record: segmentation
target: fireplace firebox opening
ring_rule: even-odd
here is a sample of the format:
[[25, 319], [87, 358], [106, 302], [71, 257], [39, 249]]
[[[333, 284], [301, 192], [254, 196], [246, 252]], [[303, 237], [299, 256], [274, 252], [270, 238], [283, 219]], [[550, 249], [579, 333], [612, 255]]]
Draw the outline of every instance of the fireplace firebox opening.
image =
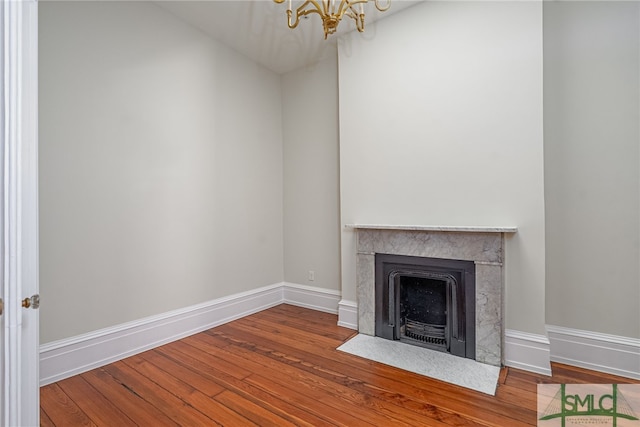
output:
[[473, 261], [456, 260], [384, 254], [375, 254], [375, 335], [384, 338], [403, 342], [453, 354], [465, 358], [475, 359], [475, 265]]

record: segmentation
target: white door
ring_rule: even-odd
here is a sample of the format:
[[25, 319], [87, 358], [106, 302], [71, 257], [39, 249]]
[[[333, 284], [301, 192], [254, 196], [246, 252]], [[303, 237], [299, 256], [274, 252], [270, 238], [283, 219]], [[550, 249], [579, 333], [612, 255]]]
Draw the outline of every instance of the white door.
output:
[[35, 426], [39, 424], [38, 317], [37, 302], [38, 288], [37, 129], [37, 2], [33, 0], [3, 0], [0, 4], [0, 62], [2, 70], [0, 77], [0, 268], [0, 296], [4, 310], [0, 316], [0, 426]]

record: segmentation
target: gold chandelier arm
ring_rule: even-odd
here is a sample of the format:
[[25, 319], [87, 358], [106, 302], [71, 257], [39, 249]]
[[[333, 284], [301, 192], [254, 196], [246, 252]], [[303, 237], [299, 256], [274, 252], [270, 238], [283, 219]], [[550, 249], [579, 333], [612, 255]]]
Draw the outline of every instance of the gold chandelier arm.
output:
[[292, 23], [292, 14], [293, 14], [292, 10], [288, 9], [287, 11], [288, 21], [288, 26], [290, 29], [294, 29], [298, 26], [300, 19], [298, 14], [296, 14], [295, 22]]
[[[293, 29], [297, 27], [300, 21], [300, 17], [313, 13], [317, 13], [322, 16], [319, 5], [316, 0], [307, 0], [300, 6], [296, 8], [295, 13], [295, 20], [293, 20], [293, 12], [291, 9], [287, 9], [288, 23], [289, 28]], [[310, 4], [314, 6], [316, 10], [312, 9], [304, 10]], [[286, 0], [273, 0], [277, 3], [282, 3]]]
[[[365, 24], [365, 16], [363, 12], [363, 5], [367, 3], [368, 0], [357, 0], [353, 1], [345, 0], [348, 4], [348, 8], [343, 11], [348, 17], [354, 20], [356, 24], [356, 28], [358, 32], [364, 32]], [[360, 11], [356, 11], [355, 5], [360, 4]]]
[[[330, 14], [332, 12], [330, 6], [331, 5], [330, 0], [322, 0], [322, 3], [323, 7], [322, 11], [324, 15]], [[333, 0], [333, 4], [335, 4], [335, 0]]]
[[[312, 4], [315, 8], [315, 10], [311, 10], [305, 11], [304, 15], [306, 15], [312, 13], [317, 13], [322, 16], [322, 13], [323, 9], [320, 5], [316, 0], [306, 0], [301, 6], [297, 8], [297, 12], [300, 13], [302, 9], [304, 9], [308, 4]], [[328, 0], [327, 0], [327, 4], [328, 4]]]
[[[340, 19], [342, 16], [348, 8], [350, 8], [352, 4], [352, 1], [348, 0], [341, 0], [338, 8]], [[346, 8], [345, 6], [346, 4]]]
[[[296, 11], [298, 21], [301, 16], [305, 16], [313, 13], [317, 13], [320, 17], [324, 16], [319, 4], [316, 0], [306, 0], [301, 6], [296, 9]], [[315, 9], [303, 10], [307, 5], [312, 4]]]
[[[367, 3], [369, 1], [367, 0], [356, 0], [352, 1], [348, 0], [344, 0], [343, 3], [347, 2], [348, 6], [344, 11], [349, 10], [348, 15], [352, 17], [360, 15], [365, 13], [364, 12], [363, 5]], [[360, 4], [360, 11], [356, 10], [355, 6], [357, 5]]]

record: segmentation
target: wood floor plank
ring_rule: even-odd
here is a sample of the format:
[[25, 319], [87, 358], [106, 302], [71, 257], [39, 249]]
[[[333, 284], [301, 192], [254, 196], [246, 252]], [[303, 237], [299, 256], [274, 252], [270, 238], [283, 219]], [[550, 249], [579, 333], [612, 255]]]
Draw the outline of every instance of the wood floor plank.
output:
[[88, 383], [82, 376], [78, 375], [59, 382], [61, 388], [97, 425], [106, 425], [111, 424], [125, 427], [130, 426], [136, 426], [135, 422], [126, 415], [121, 410], [102, 394]]
[[[298, 391], [320, 402], [324, 403], [333, 410], [347, 411], [364, 421], [371, 422], [377, 425], [386, 425], [391, 424], [399, 426], [406, 425], [405, 421], [394, 416], [400, 408], [389, 410], [387, 402], [367, 396], [341, 384], [298, 369], [280, 361], [278, 356], [274, 357], [257, 353], [239, 352], [231, 353], [224, 349], [219, 350], [208, 342], [206, 337], [195, 344], [207, 356], [225, 360], [242, 360], [245, 366], [252, 366], [255, 372], [261, 372], [261, 377], [285, 387], [295, 386]], [[425, 419], [416, 420], [416, 424], [424, 424]], [[403, 418], [410, 419], [411, 415]], [[249, 381], [254, 381], [250, 377]]]
[[[134, 357], [124, 362], [132, 369], [136, 370], [168, 391], [173, 393], [192, 408], [197, 408], [210, 418], [209, 420], [195, 420], [197, 425], [213, 425], [219, 413], [212, 408], [211, 400], [215, 400], [235, 412], [255, 423], [262, 426], [268, 425], [281, 426], [294, 426], [295, 424], [260, 406], [246, 399], [215, 384], [216, 392], [210, 397], [170, 374], [161, 370], [141, 357]], [[187, 422], [186, 425], [194, 425], [193, 422]], [[154, 398], [163, 400], [159, 395]]]
[[509, 404], [513, 402], [517, 402], [519, 406], [534, 408], [537, 404], [537, 393], [521, 389], [521, 388], [502, 385], [496, 391], [495, 399], [504, 404]]
[[213, 420], [189, 404], [187, 401], [180, 398], [159, 385], [150, 378], [146, 377], [125, 363], [121, 361], [104, 367], [105, 372], [109, 373], [112, 377], [126, 388], [159, 410], [165, 415], [179, 425], [207, 425], [214, 424]]
[[[218, 385], [188, 370], [188, 375], [182, 375], [180, 370], [172, 369], [168, 372], [161, 369], [142, 356], [138, 355], [123, 361], [128, 365], [142, 374], [161, 387], [172, 393], [188, 405], [197, 410], [209, 418], [206, 425], [222, 425], [219, 421], [219, 413], [217, 409], [218, 405], [212, 403], [213, 397], [225, 391], [225, 388]], [[193, 381], [205, 390], [213, 391], [210, 396], [190, 385], [188, 381]], [[153, 359], [149, 352], [145, 352], [145, 356]]]
[[[296, 334], [300, 332], [290, 327], [282, 321], [277, 320], [277, 316], [263, 312], [256, 316], [251, 316], [251, 322], [238, 322], [237, 325], [245, 324], [264, 331], [269, 331], [277, 333], [280, 336], [286, 336], [294, 338], [299, 338]], [[533, 396], [529, 393], [516, 393], [520, 399], [527, 399], [528, 403], [531, 403], [531, 399], [536, 399], [535, 393]], [[505, 381], [506, 371], [503, 371], [499, 383]], [[513, 391], [508, 392], [503, 392], [502, 395], [509, 396], [515, 396]], [[330, 344], [336, 344], [328, 341], [329, 347], [334, 347]], [[317, 342], [312, 343], [316, 349], [317, 347]]]
[[[301, 379], [304, 373], [299, 373], [295, 378], [287, 377], [287, 381], [278, 381], [265, 369], [258, 365], [255, 370], [261, 374], [253, 375], [245, 380], [249, 383], [264, 389], [265, 381], [275, 386], [279, 386], [277, 394], [289, 396], [289, 400], [295, 402], [300, 407], [316, 414], [331, 413], [328, 417], [331, 421], [355, 423], [363, 423], [371, 425], [375, 425], [364, 421], [353, 415], [353, 412], [358, 412], [358, 408], [350, 408], [342, 401], [338, 399], [332, 401], [333, 406], [321, 403], [319, 399], [321, 392], [313, 393], [312, 389], [304, 389], [300, 387], [303, 383], [297, 380]], [[189, 359], [202, 366], [210, 366], [218, 363], [221, 359], [212, 356], [192, 346], [187, 345], [180, 348], [182, 355], [173, 357], [188, 357]], [[243, 360], [243, 366], [251, 361]], [[275, 376], [283, 376], [281, 372], [277, 372]], [[248, 370], [243, 367], [238, 369]], [[352, 410], [344, 412], [348, 408]], [[264, 378], [265, 374], [269, 378]]]
[[562, 364], [554, 363], [553, 379], [566, 382], [573, 381], [573, 383], [600, 384], [610, 384], [614, 383], [619, 384], [640, 384], [640, 380], [637, 380], [600, 372], [586, 370], [582, 368]]
[[[199, 359], [199, 352], [195, 352], [193, 347], [187, 345], [182, 347], [179, 352], [176, 347], [159, 349], [159, 352], [171, 359], [175, 362], [183, 364], [201, 373], [209, 375], [212, 380], [220, 382], [226, 386], [232, 388], [235, 384], [237, 389], [241, 388], [237, 383], [238, 379], [231, 375], [227, 372], [217, 369], [217, 367]], [[285, 390], [280, 390], [276, 393], [268, 393], [274, 396], [281, 396], [286, 397], [286, 401], [295, 405], [305, 413], [311, 413], [313, 417], [322, 420], [327, 420], [326, 415], [321, 411], [309, 411], [307, 407], [300, 404], [300, 397], [295, 389], [287, 389]], [[240, 383], [249, 385], [253, 390], [263, 390], [246, 381]], [[304, 416], [300, 412], [296, 411], [299, 415]], [[256, 374], [250, 375], [255, 376]]]
[[294, 421], [285, 416], [280, 416], [280, 414], [273, 412], [268, 409], [254, 403], [243, 396], [227, 390], [215, 396], [215, 400], [226, 407], [240, 414], [261, 427], [283, 427], [300, 425]]
[[134, 392], [117, 381], [102, 368], [99, 368], [94, 370], [81, 374], [82, 378], [98, 390], [109, 400], [121, 410], [138, 425], [171, 426], [179, 425], [170, 419], [159, 409], [150, 404]]
[[94, 426], [96, 425], [87, 415], [61, 388], [58, 384], [52, 384], [41, 389], [41, 406], [50, 421], [55, 425], [60, 427], [65, 426]]
[[164, 370], [147, 360], [147, 358], [153, 359], [153, 352], [149, 351], [123, 360], [122, 361], [149, 379], [170, 392], [179, 397], [190, 397], [196, 394], [202, 395], [208, 399], [224, 391], [225, 388], [189, 370], [186, 375], [181, 372], [173, 372], [174, 365], [169, 366], [169, 371]]
[[[380, 424], [402, 425], [406, 423], [413, 425], [424, 425], [428, 418], [435, 425], [439, 420], [430, 413], [428, 417], [420, 415], [420, 411], [404, 411], [405, 400], [401, 406], [382, 398], [356, 390], [346, 381], [346, 377], [337, 379], [333, 377], [329, 379], [316, 375], [318, 367], [308, 370], [300, 368], [299, 364], [304, 361], [289, 358], [285, 361], [282, 354], [264, 348], [259, 351], [254, 348], [247, 350], [237, 345], [218, 348], [218, 343], [222, 342], [219, 338], [202, 334], [187, 341], [210, 357], [241, 363], [244, 368], [260, 372], [262, 377], [285, 386], [296, 383], [301, 388], [309, 388], [312, 392], [316, 389], [321, 390], [321, 394], [315, 397], [321, 401], [332, 398], [349, 403], [354, 408], [351, 413], [357, 412], [362, 408], [361, 418]], [[466, 425], [457, 418], [456, 425]]]
[[[215, 365], [216, 371], [220, 371], [237, 379], [241, 380], [246, 377], [252, 374], [252, 372], [246, 369], [239, 368], [237, 365], [225, 362], [226, 361], [218, 361]], [[158, 350], [163, 351], [163, 352], [169, 350], [182, 352], [190, 350], [190, 346], [187, 344], [188, 336], [186, 339], [171, 343]]]
[[499, 377], [498, 384], [504, 384], [508, 375], [509, 369], [508, 367], [502, 367], [500, 371]]
[[256, 314], [254, 318], [257, 320], [263, 319], [278, 324], [293, 326], [302, 331], [306, 331], [314, 334], [323, 336], [334, 339], [342, 343], [358, 333], [336, 325], [330, 329], [324, 322], [311, 321], [310, 319], [299, 317], [286, 317], [270, 311], [264, 311]]
[[40, 408], [40, 425], [43, 427], [55, 427], [55, 425], [51, 419], [48, 416], [44, 410], [45, 409]]
[[275, 413], [293, 421], [297, 425], [308, 425], [319, 426], [332, 425], [321, 417], [317, 417], [291, 404], [277, 395], [271, 395], [258, 388], [227, 375], [213, 371], [203, 371], [199, 369], [200, 365], [179, 354], [177, 356], [179, 360], [172, 359], [170, 355], [164, 354], [157, 351], [144, 353], [145, 359], [164, 370], [180, 377], [192, 384], [191, 380], [194, 376], [198, 377], [232, 391], [263, 407], [267, 408]]
[[311, 395], [298, 389], [292, 389], [290, 385], [283, 385], [270, 379], [256, 374], [246, 379], [249, 383], [272, 394], [281, 395], [286, 395], [288, 401], [305, 410], [318, 416], [323, 418], [332, 425], [348, 426], [352, 425], [375, 426], [376, 424], [361, 419], [353, 415], [349, 412], [345, 412], [341, 410], [337, 410], [334, 406], [330, 406], [318, 400]]
[[235, 326], [246, 326], [277, 337], [284, 337], [296, 340], [303, 340], [308, 344], [317, 346], [320, 348], [333, 349], [342, 344], [343, 340], [334, 339], [319, 335], [310, 333], [306, 330], [284, 324], [272, 322], [271, 321], [254, 317], [246, 317], [235, 322]]
[[[209, 332], [217, 335], [226, 334], [227, 338], [232, 340], [242, 337], [245, 343], [254, 351], [260, 350], [248, 343], [255, 343], [265, 346], [273, 345], [277, 343], [282, 352], [312, 362], [317, 366], [331, 366], [335, 369], [339, 367], [338, 376], [344, 376], [356, 372], [366, 379], [365, 386], [373, 385], [380, 389], [390, 389], [403, 390], [403, 394], [424, 402], [436, 402], [439, 406], [476, 420], [475, 414], [480, 410], [486, 419], [498, 425], [510, 424], [515, 427], [522, 422], [529, 423], [535, 421], [535, 410], [512, 407], [508, 414], [504, 414], [503, 407], [486, 395], [421, 376], [344, 353], [336, 352], [331, 347], [323, 347], [320, 341], [302, 340], [283, 334], [272, 334], [269, 340], [264, 339], [264, 333], [268, 328], [258, 328], [247, 321], [224, 325]], [[425, 390], [433, 390], [430, 394]]]
[[[407, 373], [394, 368], [376, 364], [377, 370], [372, 374], [364, 371], [363, 375], [371, 375], [367, 381], [362, 381], [350, 375], [357, 373], [356, 377], [361, 378], [359, 368], [354, 365], [359, 361], [352, 360], [355, 356], [347, 355], [336, 356], [333, 360], [325, 359], [314, 354], [296, 351], [295, 349], [280, 347], [283, 353], [288, 355], [287, 360], [291, 362], [295, 361], [294, 356], [308, 361], [299, 368], [305, 370], [313, 369], [308, 363], [313, 362], [318, 366], [324, 367], [318, 371], [320, 375], [328, 376], [335, 381], [344, 381], [352, 388], [359, 388], [362, 392], [375, 396], [379, 394], [385, 399], [393, 399], [399, 394], [403, 396], [399, 401], [403, 406], [417, 401], [419, 405], [431, 402], [438, 403], [438, 420], [447, 413], [454, 413], [472, 422], [478, 422], [474, 414], [476, 410], [482, 409], [486, 420], [491, 421], [498, 425], [510, 424], [517, 425], [517, 421], [504, 416], [499, 410], [492, 414], [488, 411], [492, 409], [483, 403], [466, 398], [451, 399], [447, 394], [455, 396], [458, 391], [451, 391], [451, 387], [456, 387], [448, 384], [440, 384], [434, 380], [429, 379], [430, 383], [419, 389], [419, 393], [413, 393], [417, 388], [408, 382], [404, 384], [397, 380]], [[260, 352], [265, 351], [260, 347], [249, 343], [270, 344], [257, 335], [245, 335], [247, 348], [252, 352]], [[243, 333], [237, 330], [233, 335], [237, 339]], [[397, 393], [386, 393], [385, 390], [393, 390]], [[330, 366], [335, 370], [328, 370], [326, 366]], [[425, 394], [425, 390], [430, 390], [429, 394]], [[480, 399], [476, 392], [475, 398]], [[528, 419], [534, 416], [529, 414]], [[341, 361], [342, 357], [347, 359]]]
[[549, 383], [640, 383], [639, 381], [552, 362], [551, 377], [511, 368], [503, 368], [500, 373], [496, 395], [491, 396], [338, 351], [335, 348], [354, 335], [355, 331], [337, 326], [336, 315], [283, 304], [129, 358], [41, 388], [41, 426], [172, 426], [176, 425], [267, 426], [464, 426], [522, 427], [536, 425], [537, 385]]

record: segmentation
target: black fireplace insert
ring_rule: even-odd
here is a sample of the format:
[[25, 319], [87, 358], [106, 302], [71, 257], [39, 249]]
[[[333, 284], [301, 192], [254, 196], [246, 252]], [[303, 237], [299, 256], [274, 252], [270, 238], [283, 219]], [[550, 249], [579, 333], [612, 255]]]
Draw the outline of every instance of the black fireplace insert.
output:
[[465, 358], [475, 359], [475, 263], [470, 261], [383, 254], [375, 254], [375, 335], [386, 339], [395, 340], [453, 354]]

